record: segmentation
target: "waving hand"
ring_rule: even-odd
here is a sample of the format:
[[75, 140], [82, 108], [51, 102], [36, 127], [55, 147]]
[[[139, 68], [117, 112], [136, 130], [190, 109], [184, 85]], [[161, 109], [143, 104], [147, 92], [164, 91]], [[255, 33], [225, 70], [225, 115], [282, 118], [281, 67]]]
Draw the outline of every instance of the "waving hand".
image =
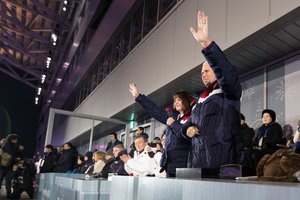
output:
[[203, 48], [206, 48], [211, 42], [211, 41], [208, 36], [208, 16], [206, 16], [204, 12], [200, 11], [198, 11], [197, 16], [197, 22], [198, 26], [196, 31], [193, 27], [190, 27], [190, 30], [196, 40], [201, 44]]

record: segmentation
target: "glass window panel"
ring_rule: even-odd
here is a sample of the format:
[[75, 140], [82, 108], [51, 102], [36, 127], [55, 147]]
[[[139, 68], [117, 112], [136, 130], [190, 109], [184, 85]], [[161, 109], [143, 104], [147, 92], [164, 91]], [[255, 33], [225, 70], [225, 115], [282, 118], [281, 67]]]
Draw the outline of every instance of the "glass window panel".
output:
[[285, 114], [286, 118], [284, 123], [291, 124], [295, 130], [298, 126], [298, 120], [300, 120], [300, 109], [299, 104], [300, 94], [299, 90], [300, 86], [300, 78], [299, 80], [300, 74], [300, 55], [299, 55], [285, 61]]
[[245, 116], [247, 124], [255, 129], [261, 126], [261, 113], [264, 108], [264, 72], [262, 69], [248, 78], [241, 83], [243, 90], [241, 101], [241, 111]]
[[98, 76], [97, 72], [97, 68], [95, 69], [94, 69], [91, 75], [92, 75], [91, 84], [91, 90], [93, 91], [96, 87], [98, 85], [97, 82], [97, 74]]
[[159, 5], [159, 20], [161, 20], [173, 7], [177, 2], [177, 0], [160, 0]]
[[123, 30], [121, 39], [121, 43], [120, 58], [121, 60], [127, 56], [130, 51], [130, 32], [131, 22], [129, 22], [125, 27]]
[[97, 85], [99, 85], [102, 81], [104, 79], [103, 76], [103, 67], [102, 67], [104, 62], [104, 58], [102, 57], [99, 62], [99, 64], [97, 68], [97, 74], [98, 72], [97, 81]]
[[153, 27], [157, 24], [158, 18], [157, 20], [158, 4], [158, 0], [145, 0], [144, 20], [143, 32], [143, 36], [144, 36], [151, 31]]
[[80, 91], [80, 103], [79, 104], [83, 101], [85, 97], [84, 96], [84, 88], [82, 87]]
[[112, 51], [111, 69], [114, 69], [119, 63], [120, 56], [121, 46], [121, 36], [119, 35], [114, 41]]
[[[112, 61], [112, 49], [113, 48], [109, 47], [106, 52], [104, 61], [103, 65], [106, 69], [110, 69], [110, 68]], [[106, 73], [105, 76], [106, 78]]]
[[141, 41], [142, 35], [142, 31], [143, 15], [142, 8], [135, 13], [135, 14], [132, 19], [132, 24], [131, 41], [131, 49], [132, 49]]
[[267, 73], [267, 81], [268, 79], [267, 88], [267, 108], [274, 110], [276, 114], [276, 121], [282, 125], [284, 125], [285, 117], [285, 89], [284, 72], [283, 63], [281, 63], [276, 66], [272, 67]]

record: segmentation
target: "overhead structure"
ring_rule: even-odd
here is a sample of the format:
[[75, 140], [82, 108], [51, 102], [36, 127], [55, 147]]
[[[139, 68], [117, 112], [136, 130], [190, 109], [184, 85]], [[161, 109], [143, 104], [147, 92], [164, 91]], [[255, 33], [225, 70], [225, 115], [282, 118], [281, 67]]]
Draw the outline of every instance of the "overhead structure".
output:
[[37, 104], [43, 95], [49, 95], [49, 82], [55, 78], [55, 72], [58, 67], [60, 53], [64, 46], [65, 38], [68, 36], [76, 9], [80, 1], [68, 0], [0, 0], [0, 71], [10, 76], [35, 89], [37, 93], [35, 99]]

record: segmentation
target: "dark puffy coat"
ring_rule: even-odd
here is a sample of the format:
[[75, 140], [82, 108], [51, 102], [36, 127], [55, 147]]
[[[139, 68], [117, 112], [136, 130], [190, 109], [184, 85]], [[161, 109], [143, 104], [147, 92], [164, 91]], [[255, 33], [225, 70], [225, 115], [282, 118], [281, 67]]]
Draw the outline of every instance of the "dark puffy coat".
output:
[[260, 138], [264, 137], [262, 144], [262, 150], [269, 150], [268, 152], [271, 154], [278, 150], [277, 144], [282, 144], [282, 136], [283, 134], [281, 126], [277, 123], [275, 122], [273, 122], [267, 126], [263, 125], [259, 128], [257, 136], [254, 138], [253, 142], [253, 146], [258, 146], [258, 145]]
[[12, 174], [14, 182], [13, 187], [17, 187], [25, 190], [28, 189], [33, 188], [33, 184], [35, 173], [35, 172], [34, 168], [26, 164], [24, 168], [18, 167], [16, 171], [12, 171], [13, 174]]
[[[251, 156], [253, 160], [254, 164], [254, 166], [256, 166], [262, 157], [267, 154], [272, 154], [277, 150], [278, 150], [277, 144], [282, 144], [282, 135], [283, 135], [281, 126], [277, 123], [276, 122], [272, 122], [272, 123], [266, 126], [267, 125], [262, 125], [259, 129], [257, 134], [253, 141], [253, 146], [254, 148]], [[258, 147], [259, 141], [263, 136], [263, 138], [262, 147]]]
[[244, 146], [246, 148], [252, 148], [252, 142], [255, 134], [254, 129], [249, 127], [245, 122], [242, 126], [241, 124], [241, 132], [243, 140]]
[[[181, 130], [175, 131], [169, 127], [167, 127], [166, 132], [166, 146], [164, 151], [162, 157], [160, 165], [162, 169], [165, 169], [168, 174], [172, 176], [176, 174], [176, 168], [187, 168], [187, 161], [190, 143], [190, 139], [184, 138], [181, 133]], [[152, 117], [164, 124], [165, 124], [169, 116], [168, 115], [167, 111], [157, 106], [143, 95], [139, 95], [139, 97], [135, 99]], [[186, 121], [182, 118], [189, 118], [189, 115], [181, 117], [177, 120], [180, 125]], [[182, 123], [179, 122], [182, 121]]]
[[63, 154], [59, 157], [55, 165], [55, 172], [65, 173], [66, 172], [75, 170], [74, 169], [74, 168], [77, 158], [77, 152], [73, 149], [71, 148], [67, 150], [63, 150]]
[[[93, 152], [90, 151], [85, 154], [85, 155], [88, 159], [84, 161], [83, 166], [81, 168], [82, 172], [85, 173], [89, 167], [93, 165], [94, 163], [92, 158], [93, 156]], [[90, 171], [92, 170], [88, 170]], [[93, 172], [89, 172], [91, 173]]]
[[102, 177], [107, 178], [109, 173], [113, 173], [113, 171], [111, 167], [112, 163], [114, 163], [115, 159], [113, 158], [110, 159], [105, 161], [105, 165], [101, 172], [102, 176]]
[[128, 175], [128, 174], [125, 170], [124, 166], [124, 162], [120, 159], [120, 156], [124, 154], [127, 154], [127, 152], [125, 148], [124, 150], [120, 151], [118, 155], [115, 159], [113, 163], [111, 163], [110, 167], [113, 173], [119, 175]]
[[46, 154], [44, 158], [44, 162], [40, 169], [40, 173], [45, 173], [54, 172], [54, 170], [56, 159], [55, 153], [51, 152], [47, 154]]
[[[252, 144], [255, 133], [254, 129], [249, 127], [245, 122], [244, 124], [240, 126], [241, 128], [241, 133], [242, 135], [245, 152], [245, 166], [249, 168], [254, 168], [254, 164], [251, 155], [252, 157]], [[250, 174], [253, 175], [255, 174]]]
[[[240, 99], [242, 91], [238, 75], [234, 67], [230, 63], [217, 45], [213, 42], [209, 46], [202, 51], [216, 76], [219, 89], [215, 89], [206, 99], [200, 99], [193, 109], [189, 122], [185, 124], [182, 130], [183, 135], [186, 136], [186, 131], [189, 126], [196, 126], [200, 131], [200, 135], [193, 137], [192, 142], [191, 150], [189, 154], [188, 167], [197, 168], [195, 167], [214, 168], [219, 168], [221, 165], [233, 163], [242, 164], [245, 156], [243, 147], [242, 138], [240, 132]], [[171, 127], [174, 129], [178, 129], [178, 123], [173, 123]]]

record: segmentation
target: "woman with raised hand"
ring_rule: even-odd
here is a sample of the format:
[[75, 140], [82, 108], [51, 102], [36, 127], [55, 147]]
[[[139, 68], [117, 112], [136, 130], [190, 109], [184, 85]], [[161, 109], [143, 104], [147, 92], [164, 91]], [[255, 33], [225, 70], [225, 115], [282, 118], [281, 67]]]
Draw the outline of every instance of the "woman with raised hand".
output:
[[[168, 108], [164, 109], [157, 106], [144, 95], [140, 94], [135, 83], [131, 83], [129, 86], [130, 88], [129, 90], [137, 102], [154, 118], [164, 124], [166, 124], [169, 117], [174, 118], [180, 124], [185, 124], [190, 117], [191, 109], [193, 103], [197, 101], [185, 91], [176, 92], [173, 96], [173, 108]], [[175, 177], [176, 173], [176, 168], [186, 168], [187, 166], [188, 152], [189, 154], [190, 139], [183, 137], [180, 130], [176, 132], [168, 126], [166, 130], [166, 144], [161, 161], [160, 166], [162, 168], [161, 171], [165, 170], [168, 177]], [[175, 114], [174, 110], [179, 113], [175, 118]]]

